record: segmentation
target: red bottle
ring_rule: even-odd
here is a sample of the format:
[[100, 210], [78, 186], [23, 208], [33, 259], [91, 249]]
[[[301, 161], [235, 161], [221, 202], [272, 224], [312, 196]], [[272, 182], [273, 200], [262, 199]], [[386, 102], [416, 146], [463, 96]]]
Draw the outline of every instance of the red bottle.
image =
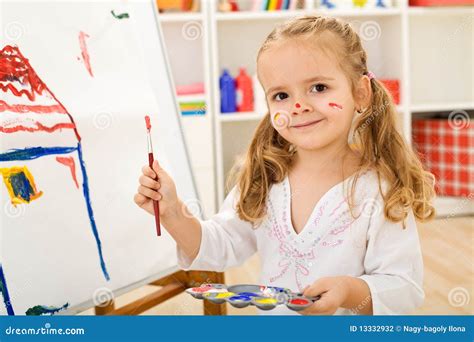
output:
[[251, 77], [249, 77], [244, 68], [240, 68], [239, 75], [235, 78], [236, 83], [237, 101], [237, 111], [239, 112], [250, 111], [254, 110], [253, 87], [252, 81]]

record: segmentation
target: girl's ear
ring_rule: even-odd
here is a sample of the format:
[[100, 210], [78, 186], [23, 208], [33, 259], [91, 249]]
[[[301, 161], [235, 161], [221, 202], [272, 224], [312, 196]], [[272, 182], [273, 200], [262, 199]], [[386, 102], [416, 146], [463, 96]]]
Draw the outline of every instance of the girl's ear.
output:
[[356, 91], [356, 95], [355, 102], [357, 107], [356, 108], [358, 109], [363, 108], [367, 108], [370, 106], [371, 102], [372, 94], [371, 81], [368, 76], [364, 75], [359, 79], [358, 85]]

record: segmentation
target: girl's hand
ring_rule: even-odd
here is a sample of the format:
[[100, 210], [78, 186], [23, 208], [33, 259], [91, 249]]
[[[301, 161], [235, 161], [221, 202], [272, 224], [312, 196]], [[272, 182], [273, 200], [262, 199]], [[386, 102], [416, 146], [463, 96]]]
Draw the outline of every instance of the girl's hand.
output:
[[[177, 196], [176, 187], [173, 180], [163, 168], [159, 164], [156, 159], [153, 164], [153, 169], [147, 165], [142, 168], [142, 173], [139, 179], [140, 186], [139, 186], [134, 198], [135, 203], [141, 208], [145, 210], [152, 215], [154, 215], [153, 200], [159, 200], [160, 218], [162, 218], [179, 209], [179, 200]], [[156, 180], [156, 175], [158, 175], [158, 180]]]
[[311, 285], [307, 286], [303, 292], [303, 295], [309, 297], [314, 297], [318, 295], [322, 295], [320, 299], [314, 302], [314, 304], [304, 310], [298, 312], [303, 315], [333, 315], [339, 307], [341, 307], [348, 297], [350, 291], [347, 280], [348, 277], [340, 276], [338, 277], [325, 277], [319, 279]]

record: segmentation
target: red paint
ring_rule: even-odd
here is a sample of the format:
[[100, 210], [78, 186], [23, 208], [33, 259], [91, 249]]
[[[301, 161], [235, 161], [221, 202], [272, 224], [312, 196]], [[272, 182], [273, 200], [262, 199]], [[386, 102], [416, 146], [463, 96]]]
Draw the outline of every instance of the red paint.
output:
[[298, 103], [296, 103], [295, 106], [296, 108], [300, 108], [302, 106]]
[[148, 115], [146, 116], [145, 117], [146, 126], [147, 130], [151, 130], [151, 125], [150, 118]]
[[211, 289], [208, 287], [194, 287], [196, 288], [192, 288], [193, 293], [194, 292], [201, 293], [207, 292]]
[[305, 299], [297, 298], [290, 300], [290, 303], [296, 305], [305, 305], [309, 303], [309, 301]]
[[[31, 102], [35, 100], [35, 93], [40, 94], [46, 89], [46, 87], [36, 74], [29, 64], [27, 59], [22, 56], [17, 47], [7, 46], [6, 45], [0, 52], [0, 90], [7, 92], [7, 90], [11, 91], [16, 96], [20, 97], [25, 94]], [[14, 86], [13, 81], [16, 81], [23, 86], [18, 89]], [[6, 85], [2, 84], [6, 81]]]
[[72, 123], [60, 123], [50, 127], [45, 126], [38, 122], [36, 122], [35, 121], [36, 127], [26, 127], [21, 125], [12, 127], [4, 127], [0, 126], [0, 132], [3, 133], [14, 133], [19, 131], [34, 132], [42, 131], [50, 133], [55, 131], [59, 129], [59, 130], [64, 129], [76, 129], [74, 124]]
[[335, 108], [341, 110], [342, 110], [342, 106], [338, 104], [334, 103], [329, 103], [329, 106], [333, 108]]
[[59, 105], [25, 105], [21, 104], [9, 105], [4, 101], [0, 99], [0, 112], [7, 111], [7, 110], [11, 112], [18, 113], [34, 113], [43, 114], [56, 113], [65, 114], [67, 113], [63, 107]]
[[89, 35], [88, 35], [82, 31], [80, 31], [79, 34], [79, 41], [81, 52], [82, 58], [84, 62], [84, 64], [90, 75], [93, 77], [93, 75], [91, 66], [90, 62], [90, 58], [86, 43], [86, 38], [89, 38]]
[[[47, 128], [39, 124], [37, 130], [48, 132], [52, 130], [64, 128], [73, 128], [78, 141], [82, 140], [72, 117], [50, 89], [46, 85], [37, 75], [27, 59], [22, 55], [18, 47], [6, 45], [0, 52], [0, 90], [6, 93], [11, 92], [14, 96], [19, 97], [25, 95], [30, 101], [34, 102], [37, 95], [42, 96], [44, 92], [55, 100], [57, 104], [46, 109], [47, 106], [32, 106], [10, 105], [6, 104], [0, 107], [4, 111], [6, 107], [10, 110], [11, 107], [18, 112], [26, 110], [37, 113], [44, 111], [45, 114], [54, 107], [61, 113], [66, 114], [70, 120], [70, 124], [59, 124], [52, 128]], [[19, 127], [18, 129], [12, 128], [0, 128], [5, 133], [12, 133], [21, 130], [32, 131], [31, 128]], [[19, 85], [16, 88], [15, 84]]]
[[75, 162], [73, 158], [74, 157], [56, 157], [56, 160], [60, 163], [69, 167], [71, 172], [71, 174], [77, 188], [79, 189], [79, 185], [77, 181], [75, 167]]

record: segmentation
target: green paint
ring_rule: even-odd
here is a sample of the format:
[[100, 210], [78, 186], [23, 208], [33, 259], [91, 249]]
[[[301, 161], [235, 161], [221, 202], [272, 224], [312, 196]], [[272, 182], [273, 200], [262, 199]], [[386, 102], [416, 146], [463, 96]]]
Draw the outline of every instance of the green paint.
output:
[[48, 314], [52, 315], [60, 311], [61, 310], [66, 309], [69, 305], [69, 303], [67, 303], [61, 307], [57, 307], [38, 305], [28, 309], [25, 313], [26, 315], [31, 316], [38, 316]]
[[114, 17], [114, 18], [119, 19], [127, 19], [129, 18], [129, 14], [125, 12], [125, 13], [120, 14], [116, 14], [115, 15], [114, 10], [112, 10], [111, 13]]

